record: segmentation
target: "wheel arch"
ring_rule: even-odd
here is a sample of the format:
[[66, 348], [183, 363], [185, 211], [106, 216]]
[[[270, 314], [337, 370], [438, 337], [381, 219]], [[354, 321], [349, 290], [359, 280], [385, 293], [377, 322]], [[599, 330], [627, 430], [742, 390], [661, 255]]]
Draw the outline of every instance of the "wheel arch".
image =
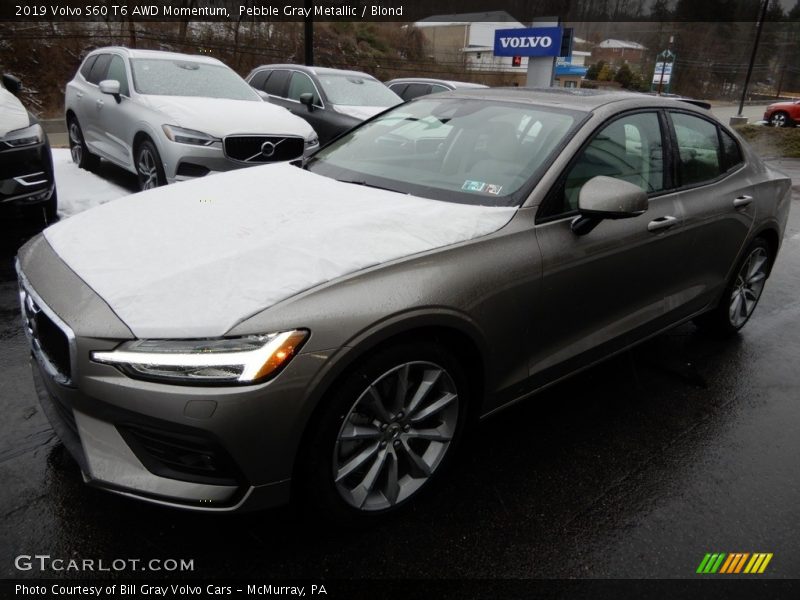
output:
[[301, 462], [300, 458], [307, 445], [308, 438], [325, 407], [325, 398], [352, 373], [366, 357], [391, 346], [421, 340], [434, 341], [453, 354], [463, 367], [473, 393], [468, 405], [467, 424], [477, 422], [486, 392], [487, 380], [486, 344], [476, 328], [464, 317], [451, 314], [415, 315], [386, 324], [380, 324], [357, 335], [336, 354], [328, 367], [310, 384], [313, 390], [309, 395], [309, 411], [301, 421], [292, 467], [293, 479]]
[[769, 266], [768, 276], [771, 272], [776, 260], [778, 251], [780, 247], [780, 235], [775, 227], [771, 225], [766, 225], [755, 233], [752, 238], [753, 240], [760, 238], [764, 239], [768, 244], [772, 254], [772, 260]]

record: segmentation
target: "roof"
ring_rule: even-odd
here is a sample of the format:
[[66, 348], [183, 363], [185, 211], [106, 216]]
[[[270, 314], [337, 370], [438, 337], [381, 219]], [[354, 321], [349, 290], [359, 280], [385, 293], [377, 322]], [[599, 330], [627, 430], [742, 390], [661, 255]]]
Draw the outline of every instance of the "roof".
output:
[[675, 101], [633, 92], [627, 92], [611, 90], [576, 88], [561, 88], [557, 87], [547, 88], [504, 87], [500, 88], [472, 89], [461, 89], [437, 94], [437, 98], [464, 98], [481, 99], [539, 105], [547, 105], [587, 112], [592, 111], [606, 105], [618, 102], [637, 100], [648, 106], [675, 106]]
[[140, 58], [170, 60], [189, 60], [200, 63], [215, 64], [224, 64], [219, 60], [210, 56], [187, 54], [166, 51], [134, 49], [122, 46], [112, 46], [94, 49], [90, 54], [94, 54], [113, 51], [119, 52], [126, 55], [132, 59]]
[[426, 27], [473, 23], [480, 22], [486, 23], [487, 22], [514, 24], [521, 26], [520, 22], [505, 11], [491, 11], [487, 12], [481, 12], [450, 14], [434, 15], [413, 23], [417, 27]]
[[646, 47], [636, 42], [623, 40], [611, 39], [607, 39], [602, 41], [597, 45], [601, 48], [618, 48], [629, 49], [642, 50], [646, 49]]
[[420, 78], [411, 77], [409, 78], [399, 78], [386, 82], [386, 85], [398, 83], [419, 83], [440, 84], [454, 88], [487, 88], [488, 86], [482, 84], [467, 82], [420, 77]]
[[358, 71], [321, 67], [293, 64], [265, 64], [254, 68], [253, 72], [264, 68], [277, 69], [289, 69], [301, 71], [319, 76], [322, 75], [337, 75], [359, 77], [371, 79], [376, 79], [371, 75]]

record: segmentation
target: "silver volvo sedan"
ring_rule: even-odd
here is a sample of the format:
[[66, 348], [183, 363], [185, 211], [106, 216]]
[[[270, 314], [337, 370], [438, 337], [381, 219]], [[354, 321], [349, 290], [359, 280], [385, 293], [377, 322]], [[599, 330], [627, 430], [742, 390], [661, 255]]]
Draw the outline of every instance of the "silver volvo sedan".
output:
[[750, 319], [778, 253], [790, 206], [790, 180], [763, 163], [734, 132], [692, 104], [630, 94], [589, 91], [492, 89], [451, 92], [419, 99], [386, 112], [316, 153], [303, 168], [281, 163], [232, 172], [121, 198], [54, 225], [20, 249], [17, 266], [23, 315], [32, 350], [33, 379], [43, 408], [90, 484], [141, 500], [194, 510], [223, 511], [266, 507], [294, 500], [335, 521], [370, 521], [408, 504], [442, 474], [469, 425], [555, 382], [687, 320], [723, 333], [734, 334]]

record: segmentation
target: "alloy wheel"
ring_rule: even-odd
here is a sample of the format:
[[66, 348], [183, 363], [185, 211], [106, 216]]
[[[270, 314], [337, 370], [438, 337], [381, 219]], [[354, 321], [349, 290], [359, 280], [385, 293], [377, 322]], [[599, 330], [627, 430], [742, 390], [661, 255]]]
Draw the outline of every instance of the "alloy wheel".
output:
[[82, 137], [79, 125], [74, 121], [72, 121], [69, 126], [69, 139], [71, 156], [74, 163], [80, 165], [83, 158], [83, 146]]
[[769, 264], [769, 256], [764, 247], [757, 247], [751, 253], [743, 264], [736, 278], [730, 299], [729, 310], [729, 317], [731, 325], [736, 328], [741, 327], [750, 317], [760, 297], [766, 281]]
[[147, 190], [152, 189], [159, 186], [157, 162], [149, 148], [144, 148], [140, 151], [137, 166], [141, 190]]
[[786, 127], [788, 124], [787, 114], [780, 112], [774, 114], [770, 120], [773, 126], [778, 127]]
[[440, 465], [453, 440], [459, 417], [459, 398], [454, 380], [444, 368], [431, 362], [416, 361], [404, 363], [385, 372], [363, 390], [346, 416], [337, 436], [333, 456], [333, 475], [337, 491], [350, 506], [363, 511], [376, 511], [390, 508], [410, 497], [428, 481]]

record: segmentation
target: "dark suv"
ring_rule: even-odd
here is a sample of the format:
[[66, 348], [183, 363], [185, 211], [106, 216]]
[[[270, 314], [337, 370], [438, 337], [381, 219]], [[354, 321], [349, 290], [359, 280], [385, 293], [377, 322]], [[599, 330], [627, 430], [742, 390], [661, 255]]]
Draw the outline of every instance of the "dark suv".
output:
[[36, 118], [25, 108], [17, 97], [22, 87], [20, 79], [4, 73], [0, 87], [0, 216], [8, 218], [33, 217], [41, 216], [46, 224], [56, 221], [57, 200], [51, 151], [46, 134]]
[[314, 128], [322, 145], [348, 131], [365, 120], [393, 106], [402, 103], [402, 99], [376, 79], [368, 74], [355, 71], [287, 64], [260, 66], [253, 70], [245, 80], [264, 97], [273, 103], [284, 107], [305, 120]]

